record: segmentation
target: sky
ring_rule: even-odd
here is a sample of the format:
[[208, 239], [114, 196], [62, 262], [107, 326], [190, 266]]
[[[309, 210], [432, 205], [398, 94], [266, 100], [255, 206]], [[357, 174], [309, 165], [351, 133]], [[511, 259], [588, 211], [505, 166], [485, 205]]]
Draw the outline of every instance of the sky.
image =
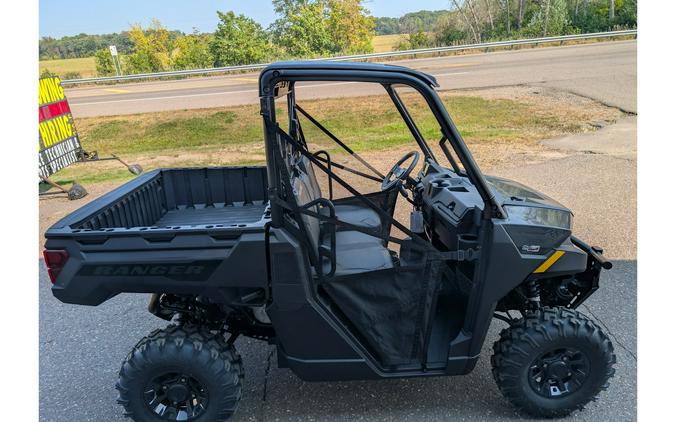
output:
[[[217, 24], [216, 10], [226, 11], [231, 10], [238, 14], [244, 14], [254, 19], [266, 27], [275, 19], [270, 0], [120, 0], [108, 1], [86, 0], [40, 0], [39, 27], [40, 37], [49, 36], [57, 38], [67, 35], [75, 35], [80, 33], [99, 34], [118, 32], [128, 29], [131, 24], [139, 23], [146, 26], [153, 18], [158, 18], [165, 27], [190, 33], [195, 27], [202, 32], [213, 32]], [[450, 0], [365, 0], [365, 6], [370, 10], [372, 15], [378, 17], [382, 16], [397, 17], [411, 11], [446, 9], [450, 7]]]

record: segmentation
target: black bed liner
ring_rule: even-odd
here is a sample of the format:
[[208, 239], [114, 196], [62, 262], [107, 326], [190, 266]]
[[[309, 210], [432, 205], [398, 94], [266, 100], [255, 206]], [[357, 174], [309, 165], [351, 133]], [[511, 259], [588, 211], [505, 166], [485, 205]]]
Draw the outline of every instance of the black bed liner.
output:
[[266, 209], [266, 205], [233, 205], [235, 206], [201, 208], [199, 209], [192, 208], [172, 210], [168, 212], [157, 221], [156, 226], [177, 226], [200, 225], [208, 225], [224, 223], [233, 224], [237, 224], [254, 223], [261, 220]]
[[86, 205], [55, 224], [46, 234], [47, 238], [58, 233], [70, 234], [95, 231], [103, 231], [107, 233], [169, 229], [173, 230], [208, 226], [212, 228], [262, 226], [268, 202], [267, 193], [267, 176], [265, 167], [214, 167], [210, 168], [187, 168], [154, 170], [135, 179]]

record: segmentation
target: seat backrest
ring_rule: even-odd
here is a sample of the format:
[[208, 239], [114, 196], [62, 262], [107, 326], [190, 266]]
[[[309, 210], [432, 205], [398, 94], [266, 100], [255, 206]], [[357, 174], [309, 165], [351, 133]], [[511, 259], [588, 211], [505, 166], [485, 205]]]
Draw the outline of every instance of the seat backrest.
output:
[[[312, 189], [310, 177], [305, 173], [296, 169], [291, 179], [293, 190], [298, 206], [303, 206], [311, 202], [316, 199], [315, 194], [316, 192]], [[320, 223], [318, 218], [305, 214], [301, 214], [301, 218], [305, 226], [311, 246], [318, 257], [318, 253], [320, 242]], [[316, 213], [320, 212], [318, 206], [314, 206], [308, 209]]]
[[308, 183], [313, 199], [318, 199], [322, 197], [322, 192], [315, 173], [311, 160], [306, 156], [302, 155], [297, 162], [296, 166], [297, 170], [303, 173], [307, 176]]

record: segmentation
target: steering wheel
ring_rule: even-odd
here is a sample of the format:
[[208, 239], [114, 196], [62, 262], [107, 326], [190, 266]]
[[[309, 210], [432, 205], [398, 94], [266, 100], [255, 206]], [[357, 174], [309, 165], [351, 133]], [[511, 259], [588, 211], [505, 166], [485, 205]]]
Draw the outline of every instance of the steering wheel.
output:
[[[398, 160], [397, 162], [387, 174], [382, 181], [381, 190], [386, 191], [391, 189], [407, 178], [413, 170], [417, 164], [419, 159], [419, 152], [415, 151], [411, 151]], [[401, 168], [402, 165], [412, 157], [412, 161], [407, 168]]]

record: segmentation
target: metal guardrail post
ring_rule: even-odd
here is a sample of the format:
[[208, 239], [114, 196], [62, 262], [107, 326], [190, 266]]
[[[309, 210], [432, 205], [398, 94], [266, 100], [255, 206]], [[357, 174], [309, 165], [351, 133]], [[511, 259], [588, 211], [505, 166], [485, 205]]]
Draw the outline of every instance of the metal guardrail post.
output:
[[[541, 43], [558, 42], [562, 45], [563, 42], [573, 40], [584, 40], [619, 37], [624, 36], [637, 36], [637, 30], [629, 30], [583, 34], [577, 34], [560, 36], [501, 41], [454, 46], [448, 46], [378, 53], [343, 56], [337, 56], [309, 60], [342, 61], [351, 61], [411, 56], [416, 57], [421, 54], [439, 54], [447, 52], [482, 49], [487, 50], [496, 47], [511, 47], [522, 45], [530, 45], [535, 46]], [[61, 86], [105, 82], [128, 81], [142, 79], [154, 79], [170, 77], [197, 75], [206, 75], [210, 74], [260, 70], [269, 65], [270, 63], [258, 64], [187, 70], [103, 77], [61, 80]]]

